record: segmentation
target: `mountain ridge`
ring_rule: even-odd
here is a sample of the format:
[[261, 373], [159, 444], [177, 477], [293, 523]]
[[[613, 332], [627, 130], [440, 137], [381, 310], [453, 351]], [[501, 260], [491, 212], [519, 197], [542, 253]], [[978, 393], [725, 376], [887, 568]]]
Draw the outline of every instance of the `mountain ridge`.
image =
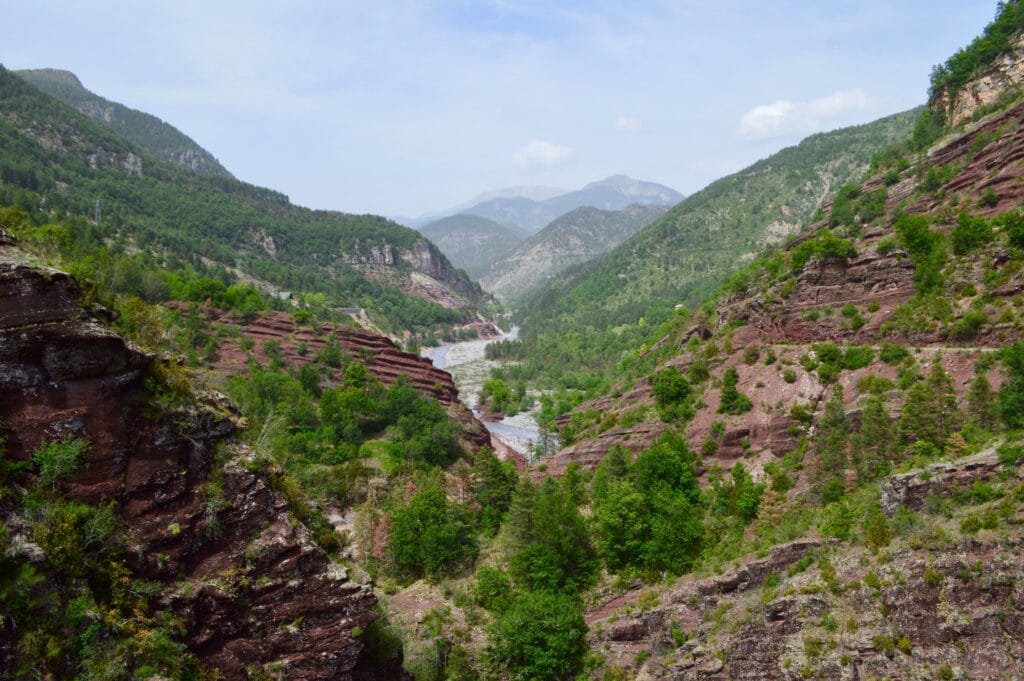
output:
[[59, 69], [42, 68], [20, 70], [12, 72], [47, 94], [57, 99], [108, 128], [156, 157], [199, 173], [233, 178], [232, 174], [208, 151], [178, 129], [155, 116], [107, 99], [88, 90], [73, 72]]

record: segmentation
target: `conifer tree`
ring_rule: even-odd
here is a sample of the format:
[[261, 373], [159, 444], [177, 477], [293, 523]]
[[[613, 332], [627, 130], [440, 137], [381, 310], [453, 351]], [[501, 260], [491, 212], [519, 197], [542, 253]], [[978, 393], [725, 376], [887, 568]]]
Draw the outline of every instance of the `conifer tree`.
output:
[[841, 496], [843, 475], [848, 465], [849, 424], [844, 405], [842, 387], [837, 385], [825, 406], [823, 415], [818, 425], [814, 443], [814, 449], [818, 456], [818, 467], [816, 483], [818, 490], [823, 496], [836, 497]]
[[894, 429], [885, 398], [880, 395], [871, 395], [866, 401], [861, 415], [860, 426], [853, 449], [852, 456], [859, 478], [863, 480], [873, 479], [886, 474], [889, 468], [889, 461], [894, 453]]
[[916, 442], [925, 442], [940, 450], [944, 448], [949, 436], [961, 426], [961, 415], [957, 407], [955, 391], [951, 379], [942, 366], [940, 358], [936, 357], [926, 380], [915, 383], [908, 391], [899, 422], [899, 432], [901, 441], [905, 444], [912, 444]]
[[980, 427], [989, 430], [995, 429], [997, 421], [996, 410], [996, 399], [990, 383], [984, 373], [978, 373], [970, 385], [967, 397], [967, 412], [972, 420]]

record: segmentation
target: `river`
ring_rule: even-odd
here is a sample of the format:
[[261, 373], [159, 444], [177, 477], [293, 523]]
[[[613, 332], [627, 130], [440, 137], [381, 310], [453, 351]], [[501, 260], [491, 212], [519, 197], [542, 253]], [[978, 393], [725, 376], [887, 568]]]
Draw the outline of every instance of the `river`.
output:
[[515, 340], [518, 336], [518, 327], [513, 326], [510, 332], [497, 339], [482, 339], [453, 343], [425, 349], [422, 354], [429, 358], [437, 368], [448, 371], [452, 376], [457, 387], [462, 401], [484, 424], [487, 429], [505, 443], [531, 460], [534, 446], [539, 436], [539, 428], [534, 416], [538, 407], [531, 411], [497, 421], [484, 420], [476, 408], [482, 385], [489, 377], [491, 368], [500, 367], [502, 363], [486, 359], [484, 355], [486, 346], [500, 340]]

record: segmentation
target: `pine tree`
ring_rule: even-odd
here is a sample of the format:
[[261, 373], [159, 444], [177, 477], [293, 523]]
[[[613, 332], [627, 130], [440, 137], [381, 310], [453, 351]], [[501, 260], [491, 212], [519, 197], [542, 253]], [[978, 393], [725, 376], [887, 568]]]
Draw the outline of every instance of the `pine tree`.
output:
[[978, 373], [970, 385], [967, 397], [967, 412], [973, 421], [982, 428], [989, 430], [995, 429], [997, 423], [995, 395], [987, 378], [984, 373]]
[[836, 487], [835, 481], [841, 482], [848, 464], [849, 424], [844, 405], [842, 387], [837, 385], [825, 406], [823, 415], [818, 425], [814, 443], [814, 449], [818, 456], [818, 467], [816, 483], [819, 492]]
[[940, 450], [944, 448], [949, 435], [960, 427], [962, 418], [957, 406], [955, 392], [951, 379], [942, 366], [940, 358], [936, 357], [926, 380], [915, 383], [908, 391], [899, 422], [899, 434], [902, 442], [909, 445], [919, 441], [928, 443]]
[[885, 398], [880, 395], [872, 395], [866, 401], [861, 415], [860, 426], [852, 454], [855, 467], [861, 480], [873, 479], [886, 474], [889, 468], [889, 461], [894, 453], [894, 429]]

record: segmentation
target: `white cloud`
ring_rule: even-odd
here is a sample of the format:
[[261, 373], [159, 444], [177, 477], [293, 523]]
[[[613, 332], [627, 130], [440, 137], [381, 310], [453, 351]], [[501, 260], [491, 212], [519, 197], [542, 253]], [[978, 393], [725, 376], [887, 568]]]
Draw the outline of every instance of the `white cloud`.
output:
[[779, 100], [771, 104], [765, 104], [756, 106], [741, 117], [737, 134], [743, 137], [760, 139], [810, 133], [823, 130], [839, 122], [849, 114], [866, 111], [871, 103], [867, 94], [861, 88], [836, 92], [824, 97], [806, 101], [795, 102], [787, 100]]
[[522, 169], [526, 169], [538, 166], [549, 166], [558, 164], [567, 160], [574, 155], [574, 150], [567, 146], [534, 139], [515, 152], [512, 158], [514, 164]]
[[626, 116], [618, 116], [614, 123], [615, 127], [621, 130], [630, 131], [640, 130], [642, 127], [642, 120], [636, 117]]

